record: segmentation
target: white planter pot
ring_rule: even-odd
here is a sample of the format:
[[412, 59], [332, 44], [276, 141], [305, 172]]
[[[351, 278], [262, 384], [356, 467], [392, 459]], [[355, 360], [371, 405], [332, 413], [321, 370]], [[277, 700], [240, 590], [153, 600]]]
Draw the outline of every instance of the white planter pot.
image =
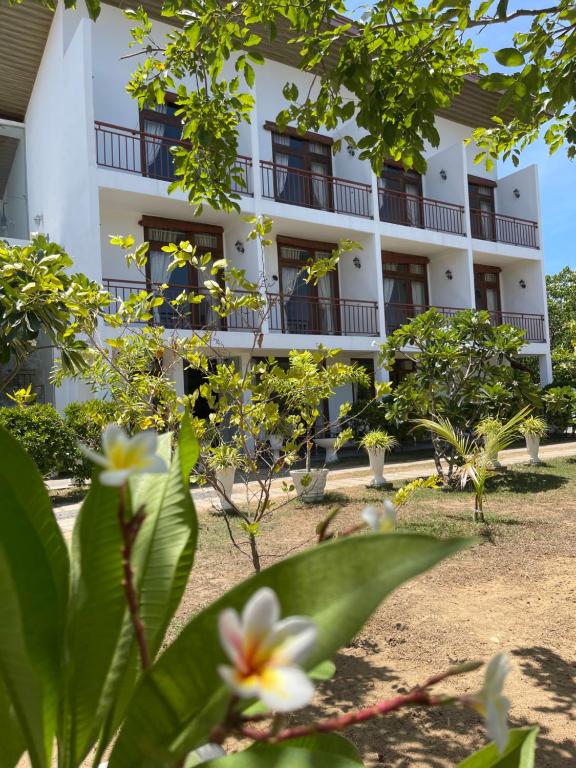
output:
[[226, 467], [215, 471], [218, 486], [221, 488], [223, 493], [217, 491], [219, 499], [219, 503], [221, 511], [226, 511], [233, 508], [223, 495], [229, 498], [231, 497], [233, 488], [236, 468], [234, 467]]
[[527, 450], [530, 457], [529, 463], [532, 465], [539, 465], [543, 463], [539, 458], [539, 453], [540, 437], [535, 435], [530, 435], [526, 434], [525, 437]]
[[282, 448], [284, 443], [284, 439], [282, 436], [270, 434], [268, 439], [273, 453], [273, 457], [275, 461], [278, 461], [280, 457], [280, 452]]
[[386, 452], [382, 449], [376, 448], [368, 448], [367, 450], [369, 461], [370, 469], [373, 475], [373, 478], [370, 485], [376, 487], [389, 485], [388, 481], [384, 478], [383, 471], [385, 463], [385, 456]]
[[328, 469], [316, 469], [304, 470], [291, 470], [290, 475], [292, 480], [297, 494], [304, 502], [309, 503], [319, 502], [323, 499], [324, 495], [327, 478], [329, 471]]
[[326, 453], [325, 458], [325, 464], [336, 463], [339, 461], [336, 448], [334, 448], [337, 438], [333, 437], [328, 438], [323, 438], [315, 439], [314, 441], [317, 446], [324, 449]]

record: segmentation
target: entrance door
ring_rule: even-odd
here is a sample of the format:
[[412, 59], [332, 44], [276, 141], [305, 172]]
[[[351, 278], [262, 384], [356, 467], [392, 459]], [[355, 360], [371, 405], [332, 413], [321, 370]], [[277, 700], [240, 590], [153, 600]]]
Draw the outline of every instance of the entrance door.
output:
[[474, 265], [475, 287], [476, 309], [481, 310], [488, 310], [492, 318], [499, 322], [499, 317], [501, 310], [499, 279], [500, 268], [481, 265]]

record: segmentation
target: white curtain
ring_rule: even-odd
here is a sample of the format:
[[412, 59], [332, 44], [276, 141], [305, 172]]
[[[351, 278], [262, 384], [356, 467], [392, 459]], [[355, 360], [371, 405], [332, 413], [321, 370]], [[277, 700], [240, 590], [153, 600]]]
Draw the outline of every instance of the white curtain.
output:
[[[286, 154], [275, 152], [275, 163], [283, 167], [275, 169], [275, 183], [276, 197], [280, 197], [286, 190], [287, 194], [290, 199], [290, 186], [287, 187], [289, 173], [288, 170], [290, 156]], [[288, 146], [290, 145], [290, 137], [283, 135], [274, 135], [274, 144]]]
[[[161, 121], [149, 120], [144, 120], [144, 132], [149, 135], [145, 137], [146, 159], [146, 164], [148, 169], [154, 163], [159, 153], [163, 143], [160, 138], [164, 136], [166, 130], [167, 124]], [[167, 105], [157, 105], [154, 110], [160, 114], [167, 114]]]
[[317, 177], [320, 175], [325, 177], [327, 173], [326, 166], [322, 163], [311, 162], [311, 171], [318, 176], [312, 177], [312, 191], [315, 205], [322, 209], [328, 209], [329, 197], [328, 181]]
[[302, 285], [303, 277], [298, 267], [282, 266], [282, 286], [283, 296], [282, 301], [283, 305], [284, 321], [286, 329], [291, 333], [307, 332], [309, 324], [309, 314], [311, 307], [309, 302], [304, 299], [299, 297], [299, 289]]
[[385, 304], [389, 303], [392, 297], [394, 291], [395, 285], [395, 279], [386, 277], [384, 280], [384, 296]]
[[326, 275], [319, 279], [317, 286], [319, 299], [319, 312], [321, 323], [321, 329], [324, 333], [331, 334], [335, 333], [336, 329], [336, 313], [337, 309], [333, 302], [329, 300], [333, 298], [332, 282], [331, 275]]

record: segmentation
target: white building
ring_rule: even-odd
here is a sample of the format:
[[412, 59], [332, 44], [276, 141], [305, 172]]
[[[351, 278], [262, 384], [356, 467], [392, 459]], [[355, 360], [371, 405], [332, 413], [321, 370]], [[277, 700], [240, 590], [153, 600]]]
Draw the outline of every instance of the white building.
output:
[[[510, 323], [526, 330], [525, 356], [537, 356], [543, 383], [551, 379], [537, 167], [531, 166], [501, 178], [473, 163], [474, 147], [463, 144], [473, 125], [485, 124], [494, 108], [494, 98], [470, 81], [452, 107], [437, 117], [441, 146], [427, 152], [428, 170], [422, 177], [390, 162], [379, 177], [348, 147], [333, 155], [330, 144], [337, 135], [278, 133], [272, 121], [283, 106], [282, 85], [289, 80], [306, 89], [310, 77], [291, 66], [282, 44], [267, 52], [266, 65], [256, 68], [256, 107], [251, 124], [241, 128], [239, 161], [247, 183], [241, 199], [242, 214], [266, 214], [274, 219], [273, 242], [261, 265], [255, 243], [246, 239], [250, 226], [240, 216], [207, 210], [196, 219], [183, 193], [166, 194], [171, 174], [169, 147], [179, 135], [171, 111], [142, 113], [124, 90], [135, 61], [121, 58], [127, 51], [130, 24], [115, 5], [104, 5], [98, 23], [91, 23], [82, 12], [64, 12], [61, 3], [54, 16], [34, 5], [0, 6], [0, 236], [18, 240], [39, 229], [64, 246], [75, 260], [77, 269], [108, 286], [118, 297], [147, 286], [141, 275], [126, 266], [118, 249], [109, 245], [110, 234], [128, 234], [153, 241], [149, 277], [162, 280], [165, 266], [159, 246], [183, 233], [247, 270], [249, 279], [264, 273], [272, 306], [260, 353], [284, 357], [291, 348], [315, 348], [319, 343], [342, 349], [342, 359], [375, 361], [375, 345], [390, 331], [430, 305], [449, 313], [459, 308], [488, 308], [496, 322]], [[343, 257], [335, 274], [315, 287], [293, 280], [297, 266], [310, 256], [328, 251], [343, 237], [359, 242], [362, 248]], [[248, 316], [219, 332], [231, 356], [245, 361], [253, 340]], [[51, 393], [44, 370], [29, 373], [41, 379], [47, 396], [60, 407], [84, 395], [76, 382]], [[197, 277], [191, 269], [173, 274], [172, 281], [194, 286]], [[176, 379], [181, 392], [194, 385], [180, 370]], [[203, 321], [193, 306], [189, 313], [191, 329]], [[157, 22], [155, 37], [170, 28]], [[355, 135], [354, 125], [341, 132]]]

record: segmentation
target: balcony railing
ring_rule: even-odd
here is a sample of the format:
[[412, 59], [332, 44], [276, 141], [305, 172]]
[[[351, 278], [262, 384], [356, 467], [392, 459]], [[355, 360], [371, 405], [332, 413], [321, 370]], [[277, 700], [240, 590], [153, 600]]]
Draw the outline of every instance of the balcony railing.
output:
[[465, 235], [464, 222], [464, 207], [457, 205], [379, 187], [378, 191], [380, 219], [386, 222], [461, 235]]
[[[188, 147], [187, 142], [167, 137], [157, 136], [138, 130], [96, 121], [95, 125], [96, 143], [96, 157], [98, 166], [125, 171], [160, 180], [171, 181], [175, 180], [174, 161], [170, 148], [176, 146]], [[250, 157], [238, 156], [235, 171], [239, 178], [232, 183], [232, 191], [252, 196], [252, 162]]]
[[281, 202], [311, 208], [358, 216], [372, 219], [371, 185], [311, 172], [262, 160], [261, 164], [262, 180], [262, 196]]
[[[499, 312], [489, 312], [491, 321], [493, 325], [507, 324], [524, 331], [526, 342], [546, 342], [544, 315], [521, 313]], [[421, 305], [386, 303], [385, 310], [386, 330], [389, 332], [409, 323], [411, 319], [425, 312], [435, 305]], [[452, 317], [463, 310], [462, 308], [444, 307], [435, 306], [437, 310], [446, 317]]]
[[477, 209], [470, 209], [471, 223], [471, 233], [474, 238], [499, 242], [538, 249], [538, 226], [536, 222], [481, 210]]
[[268, 294], [270, 331], [283, 333], [329, 335], [360, 336], [378, 336], [378, 306], [376, 301], [359, 300], [331, 297], [317, 297], [276, 294]]
[[[163, 305], [153, 308], [152, 325], [160, 325], [170, 329], [236, 331], [251, 331], [257, 329], [259, 324], [258, 312], [248, 307], [239, 307], [230, 315], [225, 318], [220, 317], [213, 309], [214, 300], [208, 291], [201, 287], [182, 285], [170, 285], [164, 290], [150, 282], [118, 279], [103, 279], [104, 286], [118, 302], [124, 302], [133, 294], [143, 291], [160, 294], [166, 299]], [[204, 300], [197, 304], [182, 303], [177, 306], [170, 305], [170, 301], [175, 299], [183, 292], [204, 296]], [[110, 312], [116, 311], [117, 303], [110, 306]], [[236, 291], [237, 296], [248, 292]]]
[[[378, 313], [377, 302], [336, 298], [331, 297], [323, 298], [267, 294], [269, 327], [272, 332], [303, 334], [369, 336], [378, 336]], [[142, 291], [161, 294], [167, 299], [161, 306], [154, 308], [151, 323], [173, 329], [236, 331], [252, 331], [258, 328], [261, 319], [258, 312], [248, 307], [241, 307], [226, 318], [219, 317], [212, 308], [213, 299], [206, 289], [193, 286], [173, 285], [163, 290], [150, 282], [108, 278], [103, 281], [105, 287], [118, 302], [110, 307], [110, 312], [114, 312], [119, 302], [124, 302], [132, 295]], [[177, 308], [168, 303], [183, 292], [203, 295], [205, 300], [197, 304], [180, 304]], [[235, 291], [239, 296], [247, 292]]]

